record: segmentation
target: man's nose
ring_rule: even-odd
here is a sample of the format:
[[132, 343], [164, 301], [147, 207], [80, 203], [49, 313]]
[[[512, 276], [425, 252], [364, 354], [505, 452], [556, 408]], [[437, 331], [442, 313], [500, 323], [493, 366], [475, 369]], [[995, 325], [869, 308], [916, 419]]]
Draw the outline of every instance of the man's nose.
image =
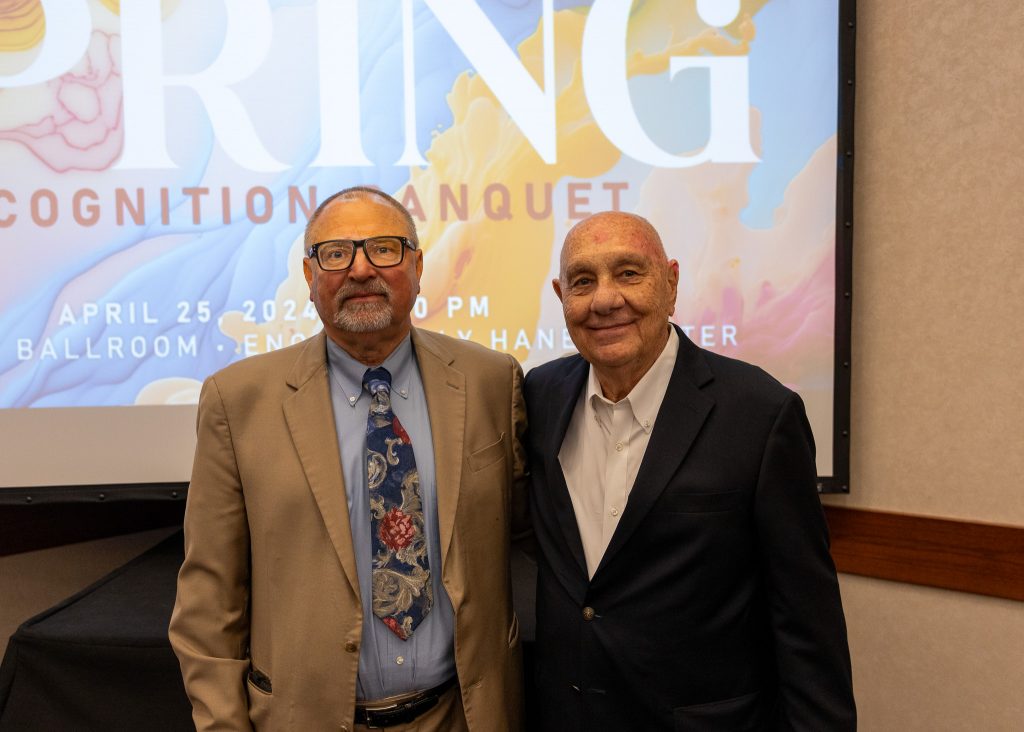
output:
[[360, 247], [356, 250], [352, 264], [348, 271], [348, 276], [360, 281], [375, 277], [377, 273], [376, 269], [370, 262], [363, 247]]
[[622, 306], [624, 302], [622, 295], [618, 287], [613, 281], [603, 278], [598, 280], [591, 303], [591, 310], [600, 314], [604, 314], [614, 310]]

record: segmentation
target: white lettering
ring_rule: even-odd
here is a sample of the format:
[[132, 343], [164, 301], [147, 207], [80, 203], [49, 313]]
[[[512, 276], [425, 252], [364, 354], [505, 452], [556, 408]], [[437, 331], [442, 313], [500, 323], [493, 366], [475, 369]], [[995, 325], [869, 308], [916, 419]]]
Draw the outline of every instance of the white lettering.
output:
[[697, 12], [702, 21], [712, 26], [723, 27], [733, 22], [739, 14], [740, 8], [740, 0], [697, 0]]
[[62, 307], [60, 316], [58, 321], [58, 325], [75, 324], [76, 320], [72, 309], [69, 304], [65, 303]]
[[203, 70], [190, 74], [166, 74], [163, 70], [163, 45], [160, 3], [128, 2], [120, 8], [124, 130], [124, 144], [121, 158], [115, 167], [121, 169], [176, 168], [168, 154], [164, 92], [165, 87], [179, 86], [193, 89], [205, 107], [215, 136], [227, 154], [240, 165], [250, 170], [271, 172], [283, 170], [288, 167], [273, 158], [264, 148], [238, 95], [228, 87], [249, 78], [264, 61], [270, 49], [272, 32], [272, 18], [267, 3], [242, 0], [223, 0], [227, 19], [224, 43], [217, 58]]
[[[557, 163], [556, 107], [553, 8], [553, 0], [543, 0], [543, 35], [544, 81], [543, 88], [538, 87], [531, 75], [486, 16], [477, 3], [470, 0], [424, 0], [428, 6], [478, 73], [546, 164]], [[411, 54], [411, 45], [405, 49], [407, 56]], [[629, 7], [625, 3], [627, 20]], [[620, 5], [625, 5], [619, 0], [614, 0]]]
[[426, 317], [428, 313], [427, 299], [423, 296], [418, 296], [415, 301], [412, 313], [415, 318], [422, 319]]
[[357, 3], [353, 0], [318, 0], [317, 8], [320, 120], [321, 146], [311, 166], [371, 166], [371, 162], [366, 156], [362, 146], [361, 133], [360, 77]]
[[475, 296], [470, 296], [469, 314], [471, 318], [480, 315], [487, 318], [489, 314], [489, 307], [488, 296], [483, 296], [479, 298]]
[[402, 0], [403, 81], [404, 130], [405, 134], [405, 144], [403, 152], [396, 165], [407, 166], [422, 166], [428, 164], [419, 151], [416, 127], [416, 112], [414, 46], [414, 18], [412, 8], [412, 0]]
[[710, 75], [711, 112], [709, 141], [702, 151], [689, 155], [674, 155], [659, 148], [643, 130], [631, 101], [624, 61], [627, 57], [626, 40], [632, 3], [619, 0], [595, 0], [589, 12], [583, 36], [581, 62], [585, 94], [595, 120], [609, 140], [624, 153], [641, 162], [658, 167], [677, 168], [691, 167], [712, 160], [718, 162], [755, 162], [759, 160], [750, 147], [748, 57], [708, 57], [700, 56], [674, 57], [670, 58], [669, 79], [684, 69], [707, 68]]

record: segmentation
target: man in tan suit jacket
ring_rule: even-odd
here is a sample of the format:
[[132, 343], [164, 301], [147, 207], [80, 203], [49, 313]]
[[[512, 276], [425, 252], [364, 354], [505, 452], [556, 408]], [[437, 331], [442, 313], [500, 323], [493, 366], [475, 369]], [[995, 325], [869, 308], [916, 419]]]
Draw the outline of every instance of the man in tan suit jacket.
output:
[[[411, 327], [410, 314], [419, 286], [423, 260], [411, 217], [395, 200], [373, 189], [347, 189], [322, 203], [307, 226], [305, 271], [312, 299], [324, 323], [324, 333], [295, 346], [238, 362], [207, 379], [200, 397], [197, 447], [185, 519], [185, 553], [170, 630], [198, 730], [360, 730], [383, 725], [396, 730], [465, 730], [493, 732], [521, 729], [522, 689], [518, 624], [512, 609], [509, 558], [510, 532], [523, 518], [523, 451], [520, 440], [525, 428], [520, 367], [511, 357], [468, 343]], [[365, 452], [365, 429], [338, 435], [345, 406], [360, 402], [362, 425], [366, 425], [366, 389], [339, 401], [338, 357], [361, 368], [391, 364], [411, 340], [412, 388], [422, 382], [433, 458], [395, 403], [394, 411], [409, 428], [421, 472], [432, 461], [434, 480], [421, 474], [425, 540], [437, 548], [430, 570], [436, 581], [432, 608], [405, 644], [368, 609], [368, 566], [360, 566], [354, 535], [367, 535], [365, 514], [353, 512], [353, 481], [366, 490], [365, 473], [346, 471], [344, 456], [351, 445]], [[376, 237], [405, 238], [400, 252], [382, 247]], [[341, 240], [339, 262], [324, 258], [323, 248]], [[413, 644], [429, 638], [429, 652]], [[435, 684], [439, 667], [449, 678]], [[423, 689], [417, 679], [433, 680]]]

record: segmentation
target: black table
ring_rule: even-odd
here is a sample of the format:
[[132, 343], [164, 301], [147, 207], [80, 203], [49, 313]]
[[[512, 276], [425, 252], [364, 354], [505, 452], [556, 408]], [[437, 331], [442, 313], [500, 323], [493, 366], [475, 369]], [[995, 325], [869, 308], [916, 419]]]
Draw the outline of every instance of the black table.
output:
[[[190, 705], [184, 691], [179, 666], [167, 640], [167, 629], [174, 601], [177, 573], [183, 559], [183, 537], [180, 531], [67, 600], [25, 622], [12, 637], [0, 668], [0, 732], [112, 731], [187, 732], [193, 729]], [[536, 567], [525, 555], [513, 551], [512, 564], [527, 680], [527, 720], [532, 719], [531, 668], [534, 633], [533, 608]]]

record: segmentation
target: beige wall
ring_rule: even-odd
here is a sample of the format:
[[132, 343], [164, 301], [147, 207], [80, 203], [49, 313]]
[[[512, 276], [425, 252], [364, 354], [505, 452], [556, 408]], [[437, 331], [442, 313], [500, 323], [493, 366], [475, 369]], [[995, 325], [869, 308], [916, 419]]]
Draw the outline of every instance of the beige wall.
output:
[[1024, 613], [1021, 603], [843, 574], [841, 584], [848, 624], [860, 725], [862, 732], [983, 732], [1015, 732], [1021, 729], [1024, 712]]
[[[1024, 4], [1017, 0], [965, 3], [955, 0], [859, 0], [858, 5], [856, 138], [851, 496], [825, 498], [831, 504], [1024, 526], [1024, 377], [1024, 117], [1024, 52]], [[1024, 715], [1024, 604], [857, 577], [841, 577], [850, 633], [857, 695], [864, 730], [1017, 730]]]
[[1024, 380], [1020, 375], [1024, 351], [1024, 99], [1019, 90], [1024, 87], [1024, 4], [1017, 0], [964, 3], [957, 0], [862, 0], [858, 3], [855, 201], [853, 368], [851, 496], [834, 504], [1024, 525], [1024, 448]]

